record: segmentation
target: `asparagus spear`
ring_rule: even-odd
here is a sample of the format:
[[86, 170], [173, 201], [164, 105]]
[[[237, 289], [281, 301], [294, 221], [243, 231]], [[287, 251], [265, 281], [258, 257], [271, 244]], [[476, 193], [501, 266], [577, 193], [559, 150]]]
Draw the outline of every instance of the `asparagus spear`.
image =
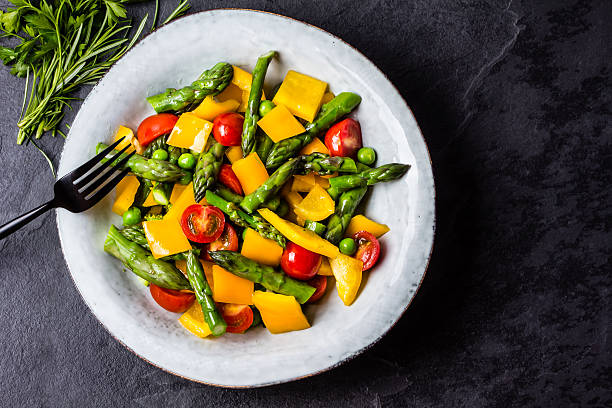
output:
[[255, 150], [261, 160], [261, 161], [265, 163], [274, 145], [274, 141], [267, 135], [262, 131], [258, 131], [256, 135], [256, 139]]
[[[190, 173], [173, 164], [163, 160], [149, 159], [135, 153], [127, 162], [124, 168], [129, 168], [134, 175], [149, 180], [161, 182], [183, 182], [183, 177], [188, 177]], [[97, 154], [109, 146], [102, 143], [98, 143], [96, 150]], [[117, 153], [116, 151], [108, 154], [102, 163], [112, 158]], [[126, 154], [122, 154], [116, 159], [115, 164], [123, 158]]]
[[250, 227], [259, 233], [263, 237], [274, 240], [283, 248], [286, 246], [286, 239], [278, 230], [257, 214], [250, 215], [239, 209], [236, 204], [228, 201], [209, 190], [206, 193], [206, 200], [209, 204], [217, 207], [222, 211], [237, 225], [245, 228]]
[[290, 296], [294, 296], [299, 303], [303, 304], [311, 297], [315, 290], [315, 288], [305, 283], [293, 279], [281, 272], [276, 271], [271, 267], [260, 264], [243, 256], [237, 252], [231, 251], [223, 250], [221, 251], [209, 251], [208, 253], [215, 263], [235, 275], [262, 285], [267, 289], [271, 290], [278, 293]]
[[207, 70], [195, 81], [190, 85], [180, 89], [168, 88], [165, 92], [148, 97], [147, 100], [158, 113], [170, 111], [179, 111], [202, 101], [208, 95], [215, 95], [223, 91], [230, 82], [233, 76], [233, 69], [232, 65], [222, 62]]
[[115, 226], [112, 224], [105, 241], [104, 250], [122, 261], [123, 264], [137, 275], [151, 283], [164, 288], [179, 290], [186, 289], [191, 289], [190, 284], [180, 271], [171, 264], [160, 259], [156, 259], [147, 251], [138, 244], [129, 240], [121, 234]]
[[193, 179], [194, 196], [197, 203], [205, 196], [206, 192], [214, 183], [220, 170], [224, 155], [225, 147], [219, 143], [213, 138], [212, 142], [207, 152], [199, 156], [194, 172]]
[[380, 182], [392, 181], [402, 177], [409, 170], [410, 165], [395, 163], [391, 163], [375, 168], [368, 168], [357, 174], [345, 175], [334, 177], [329, 180], [330, 184], [330, 188], [337, 192], [343, 192], [355, 188], [373, 185]]
[[246, 111], [245, 113], [241, 144], [244, 158], [254, 150], [257, 125], [259, 118], [259, 106], [262, 96], [264, 79], [268, 67], [273, 58], [279, 54], [275, 51], [271, 51], [259, 57], [253, 70], [251, 87]]
[[266, 168], [270, 169], [274, 169], [290, 158], [295, 156], [298, 152], [316, 136], [330, 127], [342, 117], [349, 113], [360, 103], [361, 99], [359, 95], [349, 92], [343, 92], [322, 107], [319, 113], [313, 122], [306, 125], [304, 133], [290, 138], [285, 139], [275, 144], [266, 161]]
[[162, 183], [160, 182], [153, 187], [152, 192], [154, 200], [160, 205], [168, 205], [170, 202], [170, 198], [171, 194], [174, 184], [172, 183]]
[[158, 137], [148, 144], [144, 151], [142, 155], [147, 158], [151, 158], [153, 154], [156, 150], [162, 149], [167, 150], [168, 146], [166, 142], [167, 140], [167, 135], [163, 135]]
[[356, 208], [367, 191], [367, 186], [356, 188], [343, 193], [340, 197], [336, 206], [336, 211], [330, 218], [327, 225], [327, 231], [324, 238], [336, 245], [340, 242]]
[[302, 174], [306, 174], [311, 172], [315, 172], [319, 175], [329, 175], [335, 172], [348, 173], [357, 173], [357, 166], [354, 160], [350, 158], [338, 156], [332, 157], [322, 153], [311, 153], [313, 154], [301, 156], [303, 164]]
[[141, 207], [150, 193], [153, 186], [151, 181], [138, 177], [139, 186], [135, 194], [132, 206], [137, 207]]
[[[226, 187], [218, 184], [213, 188], [213, 191], [224, 199], [230, 202], [235, 204], [239, 204], [244, 197], [241, 195], [235, 193]], [[274, 211], [277, 209], [281, 202], [280, 196], [275, 196], [262, 205], [263, 207], [268, 208]]]
[[243, 209], [249, 213], [251, 213], [261, 206], [267, 201], [278, 193], [278, 192], [289, 179], [295, 174], [299, 172], [302, 166], [302, 161], [300, 156], [287, 161], [282, 165], [260, 186], [253, 192], [245, 197], [240, 204]]
[[193, 288], [196, 298], [201, 306], [204, 318], [214, 336], [219, 336], [225, 333], [227, 327], [226, 323], [216, 308], [215, 303], [212, 297], [212, 291], [204, 277], [204, 272], [197, 255], [191, 250], [186, 253], [186, 272], [190, 283]]

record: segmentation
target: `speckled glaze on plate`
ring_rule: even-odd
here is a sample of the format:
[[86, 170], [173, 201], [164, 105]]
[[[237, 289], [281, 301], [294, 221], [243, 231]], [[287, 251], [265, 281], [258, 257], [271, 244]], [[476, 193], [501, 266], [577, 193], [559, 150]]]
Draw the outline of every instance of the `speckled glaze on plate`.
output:
[[120, 124], [135, 128], [143, 118], [154, 113], [144, 98], [170, 87], [178, 87], [189, 83], [205, 69], [220, 61], [227, 61], [250, 70], [260, 54], [272, 49], [280, 51], [280, 58], [271, 64], [266, 80], [267, 89], [281, 81], [288, 69], [295, 69], [326, 81], [333, 92], [354, 91], [364, 99], [354, 116], [361, 122], [365, 145], [373, 146], [378, 152], [378, 163], [399, 162], [410, 163], [413, 167], [401, 181], [374, 186], [373, 199], [368, 200], [366, 214], [391, 226], [391, 231], [382, 238], [383, 256], [373, 272], [364, 274], [361, 292], [352, 306], [344, 307], [333, 286], [318, 304], [304, 307], [312, 328], [273, 336], [262, 327], [241, 335], [229, 334], [217, 339], [199, 339], [183, 329], [176, 314], [166, 312], [156, 305], [145, 287], [115, 259], [103, 252], [103, 243], [110, 224], [120, 225], [121, 219], [111, 212], [112, 194], [85, 214], [74, 214], [58, 209], [57, 224], [65, 258], [75, 283], [87, 305], [107, 330], [120, 342], [144, 359], [169, 372], [198, 382], [229, 387], [256, 387], [290, 381], [327, 370], [357, 355], [380, 339], [400, 317], [414, 296], [425, 273], [432, 247], [434, 230], [434, 184], [428, 151], [413, 115], [395, 88], [375, 66], [354, 48], [323, 30], [286, 17], [257, 11], [233, 9], [206, 11], [187, 16], [154, 32], [139, 43], [113, 67], [88, 96], [74, 122], [64, 148], [59, 169], [60, 177], [92, 156], [97, 142], [110, 140]]

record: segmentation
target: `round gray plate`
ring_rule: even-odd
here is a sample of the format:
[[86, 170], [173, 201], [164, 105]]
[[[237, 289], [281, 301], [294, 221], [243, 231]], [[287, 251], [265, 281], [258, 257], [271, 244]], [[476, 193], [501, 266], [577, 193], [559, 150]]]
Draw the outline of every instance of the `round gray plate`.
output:
[[205, 69], [220, 61], [227, 61], [251, 71], [259, 55], [272, 49], [280, 51], [280, 59], [271, 64], [266, 80], [268, 87], [281, 81], [288, 69], [297, 70], [328, 82], [333, 92], [354, 91], [364, 100], [353, 116], [361, 122], [365, 146], [373, 146], [379, 154], [378, 163], [399, 162], [412, 164], [412, 169], [399, 181], [375, 186], [365, 214], [392, 227], [382, 239], [383, 256], [374, 271], [364, 274], [361, 292], [352, 306], [343, 306], [333, 286], [320, 303], [304, 307], [312, 327], [306, 330], [274, 335], [262, 327], [241, 335], [229, 334], [217, 339], [200, 339], [187, 332], [177, 320], [178, 315], [167, 312], [156, 305], [145, 287], [115, 259], [103, 252], [103, 243], [110, 224], [120, 225], [120, 219], [111, 212], [112, 194], [87, 213], [74, 214], [58, 209], [57, 222], [64, 255], [76, 286], [92, 312], [115, 338], [147, 361], [174, 374], [200, 382], [229, 387], [254, 387], [289, 381], [329, 369], [356, 355], [381, 338], [400, 317], [414, 296], [424, 275], [432, 248], [434, 229], [434, 185], [428, 151], [413, 115], [395, 88], [373, 64], [348, 44], [320, 29], [289, 18], [262, 12], [242, 10], [215, 10], [190, 15], [164, 27], [145, 38], [120, 60], [90, 93], [73, 124], [62, 155], [58, 174], [65, 174], [92, 156], [97, 142], [109, 142], [120, 124], [135, 129], [143, 118], [154, 113], [144, 98], [168, 88], [187, 85]]

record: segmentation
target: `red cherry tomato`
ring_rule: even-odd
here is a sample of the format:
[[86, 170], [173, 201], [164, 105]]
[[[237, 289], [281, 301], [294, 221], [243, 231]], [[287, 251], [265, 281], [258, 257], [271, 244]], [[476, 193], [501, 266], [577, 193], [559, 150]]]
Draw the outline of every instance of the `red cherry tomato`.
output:
[[183, 213], [181, 219], [181, 226], [184, 233], [189, 240], [200, 243], [209, 243], [218, 239], [223, 232], [225, 224], [225, 218], [221, 210], [214, 206], [206, 206], [198, 204], [194, 204], [186, 208]]
[[165, 113], [154, 115], [148, 117], [141, 122], [137, 130], [137, 135], [138, 141], [144, 148], [146, 146], [158, 137], [171, 132], [178, 119], [176, 115]]
[[244, 195], [243, 190], [239, 180], [238, 179], [231, 166], [227, 164], [222, 164], [221, 168], [218, 175], [218, 180], [224, 185], [237, 194]]
[[225, 146], [239, 146], [241, 143], [244, 119], [242, 115], [230, 112], [219, 115], [214, 119], [213, 126], [213, 136], [219, 143]]
[[308, 280], [315, 276], [321, 264], [321, 255], [308, 250], [292, 242], [287, 242], [286, 248], [283, 252], [281, 259], [281, 266], [287, 275], [293, 278], [301, 280]]
[[189, 308], [195, 299], [195, 295], [192, 293], [188, 293], [170, 289], [162, 288], [153, 284], [150, 284], [150, 292], [154, 300], [163, 308], [171, 312], [178, 313], [183, 313]]
[[350, 118], [347, 118], [333, 125], [327, 132], [325, 136], [325, 145], [329, 150], [331, 156], [338, 156], [351, 157], [355, 158], [358, 150], [362, 147], [362, 139], [360, 125], [358, 122]]
[[311, 286], [312, 286], [317, 290], [313, 294], [308, 300], [307, 303], [313, 303], [319, 300], [325, 293], [327, 286], [327, 277], [322, 275], [318, 275], [306, 282]]
[[[234, 251], [238, 251], [239, 243], [238, 236], [234, 229], [229, 223], [225, 223], [225, 226], [223, 232], [219, 238], [213, 242], [209, 244], [208, 250], [213, 251], [225, 250]], [[212, 258], [209, 256], [207, 251], [204, 251], [206, 260], [212, 261]]]
[[354, 257], [362, 261], [363, 263], [363, 271], [369, 270], [371, 268], [376, 264], [380, 254], [380, 243], [374, 235], [366, 231], [360, 231], [355, 233], [353, 237], [357, 243], [358, 247]]
[[234, 333], [242, 333], [248, 329], [253, 322], [254, 317], [252, 309], [248, 305], [230, 304], [224, 304], [220, 307], [223, 318], [227, 324], [227, 332]]

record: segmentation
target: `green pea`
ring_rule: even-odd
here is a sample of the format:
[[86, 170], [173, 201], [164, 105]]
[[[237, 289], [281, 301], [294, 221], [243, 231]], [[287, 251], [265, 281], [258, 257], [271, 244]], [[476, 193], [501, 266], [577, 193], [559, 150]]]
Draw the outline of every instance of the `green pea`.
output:
[[184, 169], [189, 169], [187, 170], [194, 168], [196, 164], [196, 160], [193, 154], [189, 153], [184, 153], [179, 156], [178, 161], [178, 166]]
[[262, 118], [277, 106], [271, 101], [269, 100], [265, 100], [260, 102], [259, 110], [259, 114]]
[[345, 238], [339, 242], [339, 248], [340, 252], [346, 255], [353, 255], [357, 249], [356, 246], [354, 239], [350, 238]]
[[167, 160], [169, 156], [168, 152], [166, 150], [162, 149], [158, 149], [154, 151], [151, 157], [154, 159], [159, 160]]
[[122, 216], [124, 226], [131, 226], [140, 223], [142, 219], [141, 210], [137, 207], [130, 207], [129, 209], [124, 212]]
[[369, 165], [373, 164], [376, 160], [376, 153], [373, 148], [367, 147], [363, 147], [358, 150], [357, 157], [358, 161], [364, 164]]

